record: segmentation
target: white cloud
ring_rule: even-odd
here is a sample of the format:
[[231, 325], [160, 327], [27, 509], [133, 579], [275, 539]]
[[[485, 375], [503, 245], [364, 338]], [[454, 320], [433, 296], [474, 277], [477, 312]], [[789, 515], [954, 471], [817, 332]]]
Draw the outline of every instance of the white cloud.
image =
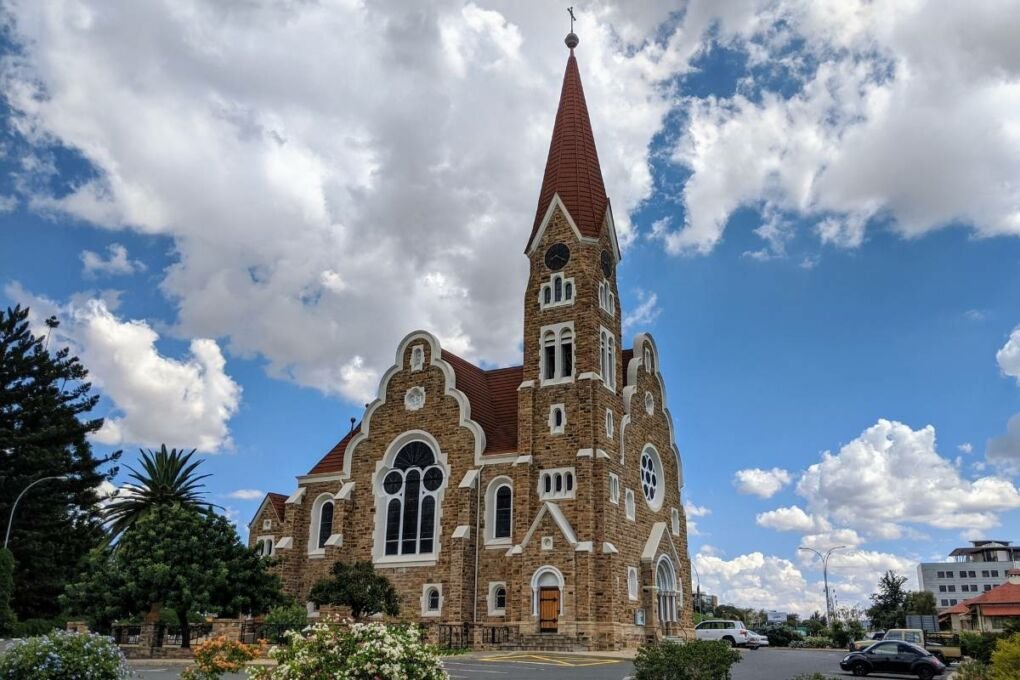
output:
[[[448, 348], [467, 357], [502, 364], [519, 361], [521, 303], [528, 262], [521, 253], [530, 230], [567, 53], [556, 31], [550, 32], [548, 7], [523, 3], [422, 3], [411, 11], [378, 3], [143, 3], [120, 7], [98, 0], [18, 1], [9, 6], [10, 24], [23, 49], [9, 52], [3, 63], [4, 89], [19, 131], [33, 141], [55, 141], [79, 152], [95, 166], [96, 176], [67, 196], [33, 195], [30, 205], [39, 212], [78, 217], [106, 228], [169, 236], [178, 259], [164, 276], [160, 288], [176, 307], [175, 334], [226, 339], [230, 353], [266, 357], [269, 373], [360, 403], [371, 397], [400, 337], [417, 327], [434, 331]], [[633, 239], [628, 213], [652, 192], [648, 145], [670, 107], [669, 92], [659, 84], [684, 64], [697, 38], [663, 45], [645, 41], [672, 9], [667, 5], [638, 8], [597, 3], [578, 15], [579, 60], [606, 180], [623, 246]]]
[[1008, 341], [996, 352], [996, 360], [1000, 369], [1005, 375], [1016, 378], [1020, 385], [1020, 325], [1012, 331]]
[[739, 493], [756, 495], [762, 498], [770, 498], [791, 482], [791, 475], [787, 470], [776, 467], [769, 470], [765, 470], [757, 468], [740, 470], [735, 473], [733, 481]]
[[234, 499], [245, 500], [257, 500], [262, 499], [265, 495], [264, 491], [253, 489], [238, 489], [227, 494], [227, 497]]
[[625, 314], [622, 321], [623, 332], [625, 333], [636, 328], [646, 328], [655, 322], [661, 312], [661, 308], [657, 305], [657, 294], [653, 292], [647, 292], [643, 290], [637, 291], [638, 305], [630, 312]]
[[760, 552], [752, 552], [727, 560], [718, 555], [712, 550], [702, 549], [694, 558], [694, 563], [701, 578], [701, 591], [718, 595], [720, 602], [745, 607], [772, 609], [808, 614], [817, 609], [824, 610], [824, 597], [822, 588], [809, 583], [794, 563], [776, 556], [767, 556]]
[[[1013, 113], [1020, 104], [1020, 60], [1013, 37], [1020, 31], [1020, 14], [1009, 0], [971, 5], [912, 2], [889, 5], [859, 0], [817, 2], [760, 0], [728, 7], [740, 16], [718, 30], [719, 42], [748, 53], [762, 75], [744, 79], [731, 97], [689, 97], [684, 100], [688, 121], [673, 157], [693, 173], [683, 187], [684, 223], [679, 230], [659, 232], [670, 252], [710, 252], [722, 238], [730, 217], [740, 206], [762, 207], [765, 212], [806, 219], [822, 243], [855, 249], [865, 240], [871, 217], [887, 220], [904, 236], [918, 236], [954, 223], [967, 225], [976, 236], [1020, 235], [1020, 137]], [[765, 89], [769, 78], [799, 87], [792, 96]], [[684, 24], [697, 23], [705, 5], [692, 2]], [[759, 233], [774, 254], [776, 232]]]
[[957, 446], [957, 449], [964, 454], [968, 454], [972, 453], [973, 449], [973, 444], [967, 442]]
[[687, 532], [689, 536], [698, 536], [702, 535], [697, 525], [697, 522], [691, 518], [703, 517], [711, 514], [711, 510], [705, 506], [699, 506], [685, 499], [684, 504], [684, 508], [686, 519]]
[[128, 275], [145, 269], [144, 263], [129, 259], [127, 250], [122, 244], [114, 243], [108, 246], [108, 258], [104, 259], [102, 255], [90, 250], [81, 251], [80, 258], [83, 263], [83, 276], [90, 277], [98, 274], [117, 275]]
[[909, 534], [911, 525], [927, 525], [938, 529], [965, 528], [991, 528], [999, 525], [999, 513], [1020, 508], [1020, 491], [1007, 479], [995, 476], [985, 476], [972, 481], [964, 478], [955, 464], [939, 455], [935, 443], [935, 429], [929, 426], [916, 431], [901, 423], [882, 419], [836, 453], [824, 452], [821, 461], [809, 467], [798, 480], [797, 493], [806, 500], [808, 511], [825, 519], [835, 526], [859, 530], [874, 538], [899, 538]]
[[784, 507], [758, 514], [755, 522], [760, 526], [781, 531], [795, 531], [803, 533], [807, 533], [827, 531], [831, 528], [824, 519], [809, 515], [797, 506]]
[[100, 392], [114, 402], [115, 408], [93, 438], [104, 444], [155, 446], [162, 444], [211, 452], [232, 446], [228, 423], [239, 407], [242, 389], [225, 373], [225, 360], [215, 340], [198, 338], [190, 341], [188, 358], [176, 359], [162, 355], [156, 346], [159, 336], [145, 321], [124, 321], [114, 315], [105, 300], [96, 298], [73, 301], [63, 306], [32, 295], [12, 284], [5, 291], [9, 297], [31, 307], [35, 321], [56, 313], [63, 322], [54, 335], [56, 340], [71, 345], [90, 372], [90, 379]]

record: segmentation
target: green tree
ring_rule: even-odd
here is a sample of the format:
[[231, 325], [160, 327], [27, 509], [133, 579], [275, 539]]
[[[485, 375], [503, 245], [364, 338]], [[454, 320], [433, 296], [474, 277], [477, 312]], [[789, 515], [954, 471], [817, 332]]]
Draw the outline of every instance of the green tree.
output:
[[[50, 351], [45, 336], [36, 336], [29, 329], [29, 310], [20, 306], [0, 312], [0, 520], [5, 530], [15, 498], [30, 484], [43, 477], [68, 476], [60, 480], [47, 480], [22, 496], [13, 522], [9, 548], [15, 559], [12, 607], [21, 619], [55, 617], [59, 612], [57, 599], [67, 583], [77, 577], [86, 555], [104, 539], [97, 488], [117, 473], [116, 467], [102, 468], [120, 457], [119, 451], [105, 457], [94, 456], [87, 437], [101, 428], [103, 420], [88, 417], [100, 398], [92, 393], [87, 370], [68, 348]], [[54, 318], [47, 322], [52, 334], [58, 325]]]
[[0, 636], [10, 633], [15, 621], [14, 613], [10, 607], [10, 603], [13, 587], [14, 558], [9, 551], [0, 547]]
[[999, 639], [991, 656], [991, 680], [1014, 680], [1020, 677], [1020, 634], [1015, 634], [1007, 638]]
[[937, 615], [935, 595], [929, 591], [907, 592], [904, 607], [906, 614], [927, 615]]
[[891, 569], [879, 580], [878, 592], [871, 594], [872, 605], [867, 612], [873, 628], [878, 629], [886, 629], [902, 627], [905, 625], [905, 607], [908, 593], [902, 588], [908, 578], [896, 575]]
[[331, 569], [332, 578], [321, 580], [314, 584], [310, 593], [310, 599], [318, 605], [336, 605], [349, 607], [353, 618], [358, 619], [381, 612], [393, 616], [399, 615], [399, 606], [396, 590], [386, 577], [376, 573], [372, 563], [367, 561], [362, 561], [351, 564], [336, 562]]
[[806, 628], [809, 636], [819, 636], [826, 627], [826, 617], [816, 610], [808, 619], [803, 622], [804, 627]]
[[268, 571], [267, 562], [242, 544], [229, 521], [220, 516], [177, 505], [157, 505], [146, 512], [123, 534], [116, 547], [95, 553], [89, 572], [78, 582], [69, 587], [64, 602], [73, 613], [102, 617], [143, 615], [155, 607], [173, 611], [181, 628], [183, 647], [190, 646], [189, 613], [213, 611], [224, 617], [243, 613], [262, 613], [282, 600], [279, 578]]
[[209, 513], [213, 506], [203, 501], [202, 480], [210, 476], [195, 474], [202, 460], [190, 461], [196, 450], [185, 453], [183, 450], [169, 449], [163, 444], [159, 451], [141, 450], [141, 473], [128, 465], [130, 489], [116, 497], [108, 504], [105, 513], [112, 539], [120, 535], [146, 513], [155, 507], [175, 505], [192, 508]]

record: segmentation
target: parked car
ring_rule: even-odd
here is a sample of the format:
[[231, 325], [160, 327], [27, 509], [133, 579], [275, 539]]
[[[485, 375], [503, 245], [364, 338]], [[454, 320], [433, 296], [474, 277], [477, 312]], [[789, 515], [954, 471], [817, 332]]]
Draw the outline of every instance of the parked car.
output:
[[754, 639], [754, 648], [759, 647], [765, 647], [769, 646], [768, 636], [764, 634], [757, 631], [753, 631], [749, 633]]
[[754, 649], [760, 646], [752, 642], [752, 634], [740, 620], [710, 620], [699, 623], [695, 628], [696, 640], [715, 640], [727, 642], [732, 646], [742, 646]]
[[851, 641], [849, 644], [849, 651], [862, 651], [876, 642], [883, 640], [885, 634], [884, 631], [875, 631], [866, 634], [866, 636], [861, 640]]
[[852, 652], [842, 659], [839, 666], [842, 670], [851, 672], [856, 676], [865, 676], [871, 673], [912, 675], [922, 680], [929, 680], [944, 673], [947, 666], [931, 653], [918, 645], [906, 642], [884, 640], [876, 643], [861, 652]]
[[[951, 663], [962, 659], [962, 651], [959, 636], [951, 633], [938, 633], [926, 632], [920, 629], [889, 629], [881, 639], [888, 641], [900, 641], [918, 645], [935, 655], [943, 663]], [[850, 651], [859, 651], [867, 649], [873, 642], [867, 640], [851, 642]]]

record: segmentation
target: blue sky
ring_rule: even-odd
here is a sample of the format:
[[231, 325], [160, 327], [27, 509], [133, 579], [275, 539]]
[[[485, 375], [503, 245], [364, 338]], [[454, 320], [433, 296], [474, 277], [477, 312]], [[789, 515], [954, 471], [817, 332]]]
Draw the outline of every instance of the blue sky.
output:
[[[796, 546], [850, 545], [833, 569], [840, 603], [861, 602], [888, 567], [912, 576], [915, 561], [945, 554], [970, 536], [1020, 540], [1020, 417], [1020, 335], [1020, 146], [1014, 116], [1020, 96], [1015, 3], [989, 3], [976, 12], [907, 4], [882, 15], [867, 3], [649, 4], [623, 10], [608, 2], [579, 5], [578, 56], [606, 181], [625, 247], [619, 281], [630, 334], [648, 328], [657, 337], [685, 470], [692, 550], [704, 588], [740, 605], [809, 610], [822, 607], [819, 569]], [[215, 3], [143, 3], [134, 14], [99, 3], [60, 1], [46, 11], [32, 2], [11, 4], [2, 70], [5, 99], [0, 181], [0, 297], [62, 318], [61, 340], [75, 347], [92, 371], [109, 424], [94, 442], [99, 450], [167, 444], [204, 450], [212, 498], [243, 526], [266, 491], [290, 492], [301, 475], [348, 430], [405, 332], [426, 327], [457, 352], [491, 367], [519, 361], [524, 255], [566, 54], [559, 18], [537, 4], [448, 2], [370, 10], [331, 4], [226, 10]], [[936, 35], [945, 49], [915, 43], [916, 34]]]

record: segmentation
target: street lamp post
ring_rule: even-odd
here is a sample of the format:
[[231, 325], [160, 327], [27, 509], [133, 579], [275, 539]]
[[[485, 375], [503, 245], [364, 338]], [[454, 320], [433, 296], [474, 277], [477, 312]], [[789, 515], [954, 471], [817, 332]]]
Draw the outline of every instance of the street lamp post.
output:
[[51, 476], [43, 477], [34, 481], [24, 488], [15, 500], [11, 510], [4, 540], [4, 549], [7, 549], [12, 528], [14, 515], [18, 504], [22, 498], [31, 488], [40, 483], [49, 480], [65, 480], [70, 477], [67, 475]]
[[700, 576], [692, 560], [691, 562], [691, 567], [695, 574], [697, 581], [697, 586], [695, 604], [695, 612], [700, 614], [701, 605], [700, 590]]
[[822, 560], [823, 568], [823, 575], [825, 591], [826, 607], [827, 625], [832, 625], [833, 621], [833, 615], [827, 576], [827, 567], [829, 558], [834, 551], [848, 548], [842, 545], [830, 548], [824, 554], [812, 548], [801, 546], [797, 549], [804, 551], [809, 551], [815, 554]]

